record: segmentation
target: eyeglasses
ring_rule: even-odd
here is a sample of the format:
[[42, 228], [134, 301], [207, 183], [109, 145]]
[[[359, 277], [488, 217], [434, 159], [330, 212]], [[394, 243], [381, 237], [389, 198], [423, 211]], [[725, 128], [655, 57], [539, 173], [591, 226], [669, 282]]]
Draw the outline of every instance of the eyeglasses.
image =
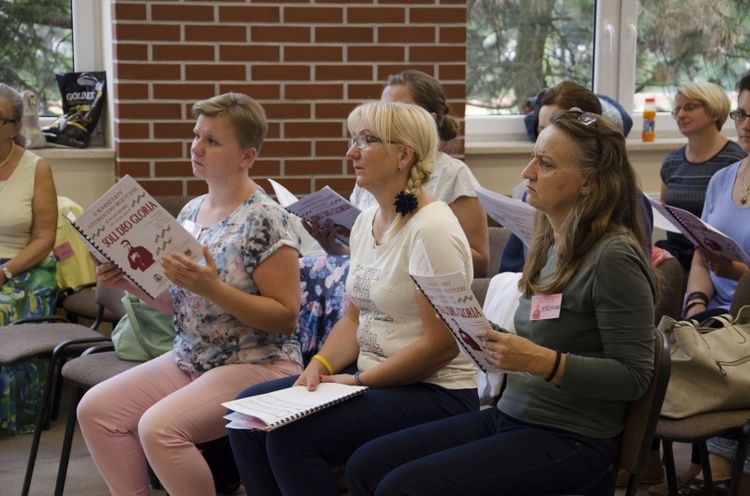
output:
[[730, 118], [735, 121], [739, 122], [743, 122], [750, 116], [742, 110], [737, 109], [739, 110], [734, 110], [729, 113]]
[[691, 112], [699, 108], [705, 106], [701, 103], [687, 103], [683, 106], [677, 106], [672, 109], [671, 114], [676, 118], [678, 114], [682, 110], [686, 112]]
[[12, 119], [9, 119], [0, 117], [0, 121], [1, 123], [0, 125], [5, 125], [9, 123], [15, 123], [16, 121]]
[[[359, 149], [364, 149], [368, 148], [369, 144], [374, 143], [381, 143], [384, 141], [377, 137], [363, 134], [355, 138], [348, 138], [348, 146], [347, 150], [349, 150], [356, 144]], [[390, 144], [400, 144], [400, 143], [393, 141], [389, 141]]]

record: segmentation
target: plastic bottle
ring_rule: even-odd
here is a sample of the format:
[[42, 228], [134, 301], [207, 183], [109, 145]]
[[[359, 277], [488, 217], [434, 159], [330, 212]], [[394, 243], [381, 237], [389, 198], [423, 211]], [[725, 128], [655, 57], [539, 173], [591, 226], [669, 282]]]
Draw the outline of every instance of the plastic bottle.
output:
[[642, 142], [651, 142], [655, 141], [655, 119], [656, 117], [655, 98], [646, 98], [643, 114], [643, 121]]

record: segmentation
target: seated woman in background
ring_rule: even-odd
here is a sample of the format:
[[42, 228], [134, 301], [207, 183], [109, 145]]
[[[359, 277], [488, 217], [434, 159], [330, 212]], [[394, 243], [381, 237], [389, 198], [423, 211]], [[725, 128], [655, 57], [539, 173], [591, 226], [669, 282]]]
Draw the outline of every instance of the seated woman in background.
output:
[[263, 108], [247, 95], [229, 93], [196, 103], [192, 108], [196, 121], [191, 151], [193, 173], [207, 183], [209, 193], [192, 200], [179, 212], [178, 221], [196, 224], [206, 263], [194, 263], [179, 254], [169, 255], [163, 263], [171, 286], [156, 299], [151, 299], [110, 263], [97, 266], [99, 283], [127, 290], [155, 308], [173, 315], [177, 334], [172, 351], [111, 378], [86, 392], [78, 408], [78, 419], [91, 456], [113, 495], [149, 495], [148, 464], [169, 494], [203, 496], [216, 494], [210, 469], [196, 445], [225, 436], [222, 402], [233, 399], [246, 386], [299, 373], [302, 365], [297, 342], [288, 338], [294, 329], [300, 305], [298, 252], [299, 238], [291, 228], [287, 212], [263, 192], [248, 174], [259, 152], [268, 127]]
[[[514, 318], [517, 335], [490, 330], [482, 331], [486, 349], [499, 369], [524, 373], [507, 375], [507, 386], [497, 406], [398, 431], [365, 444], [352, 455], [345, 471], [352, 496], [417, 494], [526, 495], [561, 494], [610, 495], [614, 493], [623, 425], [629, 402], [639, 399], [648, 387], [653, 369], [655, 279], [641, 242], [644, 233], [635, 173], [627, 159], [624, 135], [601, 116], [572, 109], [554, 114], [534, 145], [533, 158], [524, 171], [529, 204], [538, 209], [530, 251], [520, 283], [523, 294]], [[543, 300], [550, 309], [536, 319], [531, 310]]]
[[[475, 277], [486, 277], [489, 265], [489, 248], [487, 216], [477, 197], [475, 190], [479, 184], [465, 163], [443, 152], [438, 150], [430, 180], [425, 186], [426, 190], [436, 198], [448, 204], [458, 220], [470, 244]], [[455, 118], [449, 115], [450, 109], [443, 89], [437, 80], [424, 72], [413, 70], [407, 70], [401, 73], [389, 76], [386, 81], [381, 96], [381, 101], [393, 102], [412, 103], [420, 106], [430, 113], [436, 123], [441, 143], [446, 143], [457, 137], [459, 130], [459, 125]], [[311, 233], [328, 253], [339, 254], [348, 254], [349, 248], [337, 242], [330, 226], [319, 230], [315, 227], [309, 225]], [[351, 202], [362, 210], [376, 204], [372, 193], [356, 184], [350, 198]]]
[[357, 184], [371, 193], [378, 203], [359, 214], [351, 233], [351, 264], [346, 286], [350, 301], [345, 316], [336, 323], [322, 348], [299, 377], [274, 381], [247, 389], [239, 397], [254, 396], [299, 384], [313, 390], [321, 382], [368, 385], [366, 393], [269, 432], [228, 429], [233, 451], [247, 494], [280, 495], [338, 494], [332, 468], [343, 466], [353, 451], [363, 443], [390, 432], [479, 408], [475, 369], [408, 274], [409, 259], [417, 242], [422, 240], [436, 274], [462, 272], [468, 281], [473, 280], [471, 254], [465, 234], [448, 206], [434, 198], [423, 185], [427, 184], [439, 137], [434, 119], [420, 106], [391, 102], [368, 102], [356, 108], [348, 117], [348, 128], [352, 137], [347, 155], [353, 161]]
[[[22, 147], [24, 140], [22, 133], [23, 101], [21, 95], [8, 85], [0, 83], [0, 204], [2, 208], [0, 219], [0, 325], [6, 325], [23, 317], [46, 316], [54, 312], [54, 303], [57, 286], [55, 259], [49, 255], [55, 242], [58, 212], [56, 191], [50, 166], [46, 161]], [[47, 360], [33, 359], [14, 366], [0, 368], [0, 431], [9, 434], [33, 432], [47, 366]]]
[[[561, 110], [567, 110], [575, 107], [583, 111], [601, 115], [603, 111], [601, 100], [592, 90], [572, 81], [564, 81], [538, 94], [536, 102], [538, 109], [536, 118], [533, 122], [535, 138], [543, 129], [549, 125], [552, 114]], [[508, 272], [522, 272], [526, 257], [526, 248], [518, 237], [511, 235], [508, 240], [501, 257], [499, 273]], [[643, 203], [641, 207], [644, 226], [646, 236], [643, 241], [644, 247], [648, 247], [647, 254], [650, 258], [651, 237], [653, 221], [652, 207], [648, 199], [644, 194], [640, 193]], [[524, 201], [526, 200], [525, 181], [514, 188], [514, 196]], [[622, 130], [619, 126], [615, 126], [618, 130]]]
[[[690, 82], [679, 87], [676, 94], [672, 113], [680, 131], [688, 140], [687, 145], [670, 153], [664, 160], [661, 170], [662, 184], [660, 202], [689, 211], [697, 216], [702, 214], [708, 182], [716, 172], [742, 159], [748, 152], [736, 143], [727, 139], [720, 132], [728, 117], [731, 103], [724, 89], [716, 84], [704, 82], [694, 83]], [[686, 271], [690, 271], [694, 248], [689, 240], [679, 233], [667, 232], [667, 239], [657, 241], [656, 246], [665, 249], [678, 259]]]

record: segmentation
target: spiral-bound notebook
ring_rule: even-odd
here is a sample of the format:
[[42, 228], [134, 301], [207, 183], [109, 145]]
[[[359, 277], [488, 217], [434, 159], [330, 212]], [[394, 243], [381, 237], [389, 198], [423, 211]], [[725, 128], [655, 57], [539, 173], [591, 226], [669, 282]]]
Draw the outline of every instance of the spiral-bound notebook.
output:
[[165, 276], [160, 261], [167, 253], [177, 252], [196, 262], [203, 261], [202, 246], [188, 230], [181, 225], [132, 178], [127, 174], [79, 216], [67, 219], [80, 235], [99, 261], [112, 263], [147, 294], [154, 298], [167, 289], [169, 281]]
[[367, 386], [356, 386], [334, 383], [320, 383], [314, 391], [309, 391], [305, 386], [296, 386], [264, 394], [222, 403], [222, 406], [234, 411], [223, 418], [230, 420], [227, 428], [259, 430], [269, 431], [361, 394], [367, 390]]

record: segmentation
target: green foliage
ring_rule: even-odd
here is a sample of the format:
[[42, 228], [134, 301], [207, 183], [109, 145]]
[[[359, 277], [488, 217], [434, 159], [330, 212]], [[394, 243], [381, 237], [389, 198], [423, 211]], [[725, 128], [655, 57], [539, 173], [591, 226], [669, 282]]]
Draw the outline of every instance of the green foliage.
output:
[[36, 93], [40, 104], [40, 115], [46, 114], [49, 107], [59, 105], [60, 95], [54, 73], [68, 72], [73, 71], [71, 5], [71, 0], [0, 0], [0, 80], [20, 91], [30, 89]]

